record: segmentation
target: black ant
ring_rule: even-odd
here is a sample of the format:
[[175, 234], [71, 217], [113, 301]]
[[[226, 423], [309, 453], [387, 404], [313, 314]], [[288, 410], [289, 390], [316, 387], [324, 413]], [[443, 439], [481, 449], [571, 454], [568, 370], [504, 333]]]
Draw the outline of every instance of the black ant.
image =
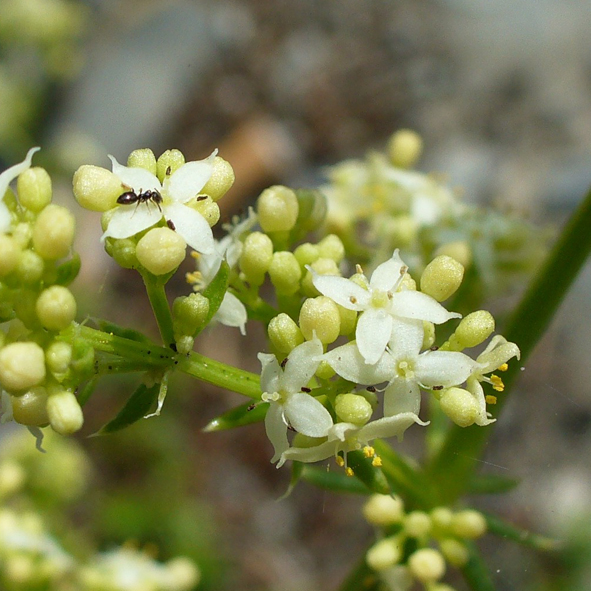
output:
[[149, 203], [150, 201], [156, 204], [159, 210], [162, 211], [161, 206], [163, 202], [161, 194], [155, 190], [142, 191], [141, 188], [138, 194], [133, 190], [128, 191], [120, 195], [117, 199], [117, 203], [124, 205], [130, 205], [135, 203], [138, 205], [141, 203]]

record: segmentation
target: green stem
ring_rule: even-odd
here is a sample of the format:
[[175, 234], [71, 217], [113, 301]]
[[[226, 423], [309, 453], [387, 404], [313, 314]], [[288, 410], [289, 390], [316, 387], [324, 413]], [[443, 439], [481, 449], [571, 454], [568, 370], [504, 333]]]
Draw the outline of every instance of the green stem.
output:
[[[507, 399], [510, 388], [516, 380], [524, 363], [530, 355], [558, 309], [563, 299], [591, 251], [591, 190], [569, 220], [541, 270], [537, 274], [508, 323], [505, 335], [507, 339], [517, 343], [521, 350], [521, 361], [509, 363], [509, 369], [503, 376], [505, 394], [498, 397], [498, 404], [491, 409], [498, 415]], [[481, 456], [491, 429], [474, 426], [463, 429], [454, 425], [450, 430], [440, 452], [432, 461], [428, 470], [433, 482], [438, 482], [441, 502], [452, 503], [464, 492]]]
[[469, 541], [467, 544], [469, 552], [469, 560], [467, 564], [460, 569], [469, 587], [475, 591], [495, 591], [495, 587], [486, 564], [476, 546]]
[[164, 344], [172, 348], [175, 344], [172, 316], [164, 288], [165, 284], [165, 280], [161, 277], [143, 271], [142, 276], [150, 303], [156, 319], [162, 339]]
[[521, 544], [542, 552], [546, 552], [559, 551], [562, 546], [559, 541], [533, 533], [515, 526], [504, 521], [498, 517], [490, 514], [485, 514], [488, 528], [488, 532], [504, 538], [506, 538]]

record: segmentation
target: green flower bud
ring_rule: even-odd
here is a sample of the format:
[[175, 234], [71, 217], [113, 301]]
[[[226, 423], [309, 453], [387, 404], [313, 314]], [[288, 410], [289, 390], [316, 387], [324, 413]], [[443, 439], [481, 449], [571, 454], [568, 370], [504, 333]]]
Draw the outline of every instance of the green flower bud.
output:
[[320, 250], [318, 246], [310, 243], [305, 243], [300, 245], [295, 249], [294, 254], [298, 262], [303, 270], [305, 266], [314, 263], [320, 256]]
[[388, 155], [393, 165], [402, 168], [412, 168], [422, 154], [423, 144], [421, 136], [412, 130], [406, 129], [401, 129], [392, 135], [388, 143]]
[[437, 507], [430, 511], [430, 516], [432, 521], [433, 529], [436, 533], [441, 534], [441, 532], [446, 532], [449, 528], [452, 521], [453, 516], [453, 512], [449, 508], [445, 507]]
[[47, 424], [49, 420], [46, 407], [48, 398], [46, 389], [42, 387], [36, 387], [17, 397], [12, 397], [12, 407], [13, 417], [16, 422], [28, 426], [34, 426], [39, 427]]
[[373, 409], [370, 403], [362, 396], [350, 393], [336, 395], [335, 404], [335, 411], [338, 417], [344, 422], [351, 423], [355, 425], [361, 426], [367, 423], [371, 417]]
[[42, 325], [49, 330], [59, 331], [68, 327], [75, 318], [77, 310], [76, 301], [74, 297], [68, 288], [58, 285], [54, 285], [42, 291], [36, 303], [36, 313]]
[[31, 342], [15, 342], [7, 345], [0, 350], [0, 383], [4, 389], [11, 393], [17, 393], [25, 391], [39, 384], [45, 379], [46, 373], [44, 351], [37, 343]]
[[73, 192], [76, 199], [81, 206], [92, 211], [104, 212], [114, 208], [117, 204], [117, 198], [125, 192], [126, 188], [118, 177], [109, 170], [99, 167], [91, 165], [83, 165], [74, 173], [73, 180]]
[[258, 232], [253, 232], [246, 237], [239, 263], [241, 271], [243, 272], [248, 282], [254, 285], [260, 285], [263, 283], [265, 274], [269, 268], [273, 258], [273, 245], [271, 239], [265, 234]]
[[442, 391], [439, 400], [442, 411], [455, 423], [461, 427], [466, 427], [474, 424], [479, 412], [478, 402], [470, 392], [461, 388], [453, 387]]
[[355, 330], [357, 323], [357, 311], [347, 309], [339, 305], [337, 305], [340, 317], [340, 335], [351, 335]]
[[444, 575], [446, 567], [445, 561], [441, 553], [436, 550], [429, 548], [423, 548], [414, 552], [408, 559], [408, 567], [415, 578], [424, 583], [428, 583], [437, 581]]
[[309, 233], [317, 229], [325, 221], [327, 213], [327, 200], [325, 196], [321, 191], [317, 190], [300, 189], [295, 192], [298, 205], [297, 221], [291, 233], [291, 242], [298, 242]]
[[426, 513], [422, 511], [412, 511], [404, 518], [404, 527], [405, 531], [410, 537], [417, 538], [421, 538], [427, 535], [431, 530], [432, 524], [430, 516]]
[[440, 540], [439, 544], [441, 552], [447, 561], [454, 566], [460, 568], [466, 565], [469, 559], [469, 553], [466, 546], [454, 538], [449, 538]]
[[27, 476], [25, 469], [18, 463], [12, 460], [4, 460], [0, 465], [0, 499], [4, 498], [17, 492], [22, 488]]
[[453, 351], [461, 351], [465, 348], [475, 347], [485, 341], [495, 330], [495, 321], [493, 316], [487, 311], [481, 310], [472, 313], [463, 318], [453, 334], [451, 336], [446, 344], [446, 349]]
[[23, 222], [16, 225], [13, 229], [12, 233], [12, 237], [21, 249], [27, 249], [32, 239], [32, 227], [30, 223]]
[[345, 248], [340, 238], [334, 234], [329, 234], [318, 243], [318, 246], [320, 257], [326, 258], [334, 260], [337, 264], [341, 262], [345, 255]]
[[14, 302], [14, 311], [17, 317], [28, 329], [33, 330], [40, 327], [36, 309], [36, 305], [38, 294], [36, 291], [25, 289], [21, 289]]
[[387, 495], [373, 494], [363, 508], [363, 514], [365, 518], [370, 524], [382, 527], [401, 522], [404, 516], [404, 505], [401, 497]]
[[366, 555], [366, 561], [369, 567], [376, 571], [382, 571], [398, 563], [402, 557], [402, 544], [397, 538], [385, 538], [372, 546], [368, 551]]
[[328, 364], [326, 360], [322, 360], [319, 365], [317, 370], [315, 374], [319, 379], [327, 380], [332, 378], [336, 373], [332, 367]]
[[72, 345], [72, 354], [71, 369], [80, 379], [79, 381], [86, 379], [94, 374], [94, 348], [86, 340], [79, 338], [80, 339], [75, 339]]
[[296, 194], [290, 189], [284, 186], [276, 185], [265, 190], [259, 197], [257, 201], [257, 210], [260, 224], [265, 232], [273, 232], [288, 231], [293, 228], [297, 220], [299, 208]]
[[184, 335], [193, 336], [198, 330], [204, 326], [207, 320], [209, 312], [209, 301], [206, 297], [199, 293], [194, 293], [187, 296], [182, 296], [175, 299], [172, 307], [174, 328], [175, 335]]
[[168, 227], [158, 227], [150, 230], [138, 241], [136, 249], [136, 255], [141, 265], [155, 275], [163, 275], [175, 270], [185, 258], [186, 250], [186, 244], [183, 238]]
[[460, 263], [448, 256], [444, 255], [440, 255], [431, 261], [423, 271], [420, 282], [421, 291], [429, 295], [439, 302], [446, 300], [456, 291], [461, 284], [464, 272], [464, 268]]
[[22, 206], [36, 213], [39, 212], [50, 203], [52, 196], [52, 185], [50, 176], [45, 169], [38, 167], [32, 167], [20, 174], [17, 181], [17, 190], [20, 202]]
[[155, 156], [152, 150], [148, 148], [136, 149], [129, 155], [127, 162], [127, 167], [138, 168], [142, 168], [157, 176], [157, 164]]
[[164, 151], [164, 153], [157, 159], [157, 176], [161, 183], [163, 183], [165, 178], [171, 175], [183, 165], [185, 164], [185, 158], [181, 151], [175, 149]]
[[311, 340], [315, 334], [318, 339], [324, 344], [329, 344], [333, 342], [338, 338], [340, 330], [340, 314], [336, 303], [330, 298], [324, 296], [320, 296], [315, 298], [309, 298], [305, 300], [300, 310], [299, 321], [300, 328], [306, 340]]
[[82, 426], [84, 421], [81, 407], [76, 397], [73, 393], [66, 390], [62, 390], [52, 394], [48, 397], [47, 404], [47, 413], [49, 418], [49, 422], [53, 430], [62, 435], [69, 435], [79, 430]]
[[282, 295], [293, 295], [299, 289], [302, 272], [300, 267], [293, 253], [285, 250], [280, 252], [275, 252], [268, 270], [270, 279], [276, 290], [277, 294]]
[[476, 539], [482, 536], [486, 533], [487, 527], [486, 519], [480, 512], [473, 510], [463, 510], [453, 515], [450, 529], [458, 537], [470, 539]]
[[65, 374], [69, 367], [72, 357], [72, 347], [69, 343], [58, 341], [53, 341], [47, 348], [45, 352], [45, 358], [47, 370], [54, 374], [61, 375]]
[[281, 313], [272, 319], [268, 326], [268, 335], [271, 342], [278, 351], [285, 354], [289, 354], [295, 347], [304, 342], [304, 338], [299, 327], [291, 317], [284, 313]]
[[47, 260], [55, 260], [66, 256], [69, 252], [73, 242], [75, 226], [75, 219], [71, 212], [67, 209], [58, 205], [50, 204], [40, 213], [34, 225], [32, 238], [34, 248], [41, 257]]
[[435, 327], [433, 323], [427, 321], [423, 321], [423, 326], [424, 330], [423, 337], [422, 349], [428, 349], [434, 345], [435, 339]]
[[16, 267], [20, 259], [21, 249], [17, 242], [12, 237], [5, 234], [0, 234], [0, 252], [2, 255], [0, 258], [0, 278], [5, 276], [12, 272]]
[[464, 268], [468, 268], [471, 264], [472, 260], [472, 255], [470, 245], [465, 241], [455, 241], [440, 246], [434, 253], [437, 256], [442, 255], [446, 255], [458, 261]]
[[131, 269], [136, 268], [139, 264], [136, 254], [137, 243], [132, 238], [116, 239], [108, 238], [105, 242], [105, 250], [122, 268]]
[[212, 227], [220, 220], [220, 210], [218, 204], [213, 201], [210, 196], [204, 199], [199, 199], [192, 203], [190, 206], [201, 214], [205, 219], [210, 227]]
[[[333, 259], [325, 258], [318, 258], [315, 262], [310, 265], [315, 272], [321, 275], [330, 275], [339, 276], [341, 275], [338, 267], [336, 263]], [[313, 278], [312, 274], [307, 270], [301, 282], [301, 287], [304, 294], [309, 297], [314, 297], [320, 295], [320, 294], [312, 282]]]
[[36, 283], [41, 280], [45, 268], [43, 259], [36, 253], [30, 250], [23, 250], [20, 255], [16, 271], [18, 278], [24, 283], [30, 285]]
[[218, 156], [216, 156], [212, 162], [213, 170], [211, 177], [200, 192], [209, 196], [213, 201], [217, 201], [227, 193], [234, 183], [235, 179], [234, 171], [229, 162]]
[[187, 335], [180, 335], [175, 341], [178, 353], [182, 355], [186, 355], [190, 353], [194, 346], [195, 338], [191, 336]]

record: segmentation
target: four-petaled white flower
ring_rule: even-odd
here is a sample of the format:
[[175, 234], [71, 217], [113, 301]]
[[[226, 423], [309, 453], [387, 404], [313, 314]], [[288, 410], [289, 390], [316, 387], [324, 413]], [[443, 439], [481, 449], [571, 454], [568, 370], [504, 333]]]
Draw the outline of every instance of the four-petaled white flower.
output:
[[270, 403], [265, 420], [266, 432], [274, 448], [273, 462], [277, 461], [289, 447], [287, 435], [288, 425], [296, 431], [311, 437], [324, 437], [333, 425], [332, 418], [327, 410], [316, 398], [302, 391], [314, 375], [320, 363], [323, 350], [321, 342], [316, 338], [299, 345], [292, 350], [282, 368], [274, 355], [259, 353], [258, 357], [262, 365], [261, 380], [262, 400]]
[[113, 156], [109, 156], [113, 165], [113, 172], [121, 181], [124, 186], [128, 187], [138, 195], [150, 191], [157, 191], [162, 198], [162, 203], [157, 204], [150, 200], [129, 204], [118, 205], [112, 215], [102, 239], [109, 237], [122, 239], [130, 237], [152, 226], [164, 218], [171, 222], [176, 232], [195, 250], [201, 253], [208, 254], [214, 252], [214, 241], [212, 231], [206, 220], [199, 212], [188, 205], [196, 198], [211, 176], [213, 171], [212, 163], [218, 150], [216, 150], [205, 160], [187, 162], [180, 167], [161, 184], [157, 177], [147, 170], [139, 167], [127, 167], [119, 164]]
[[388, 385], [384, 393], [384, 415], [388, 417], [408, 412], [418, 414], [420, 409], [420, 389], [430, 389], [434, 387], [449, 387], [456, 386], [466, 381], [481, 365], [463, 353], [431, 350], [420, 353], [424, 332], [422, 320], [406, 320], [394, 318], [392, 322], [392, 335], [387, 348], [376, 364], [368, 367], [354, 342], [327, 352], [323, 358], [342, 377], [353, 382], [366, 385], [373, 385], [387, 381]]
[[29, 150], [24, 161], [10, 167], [0, 174], [0, 233], [6, 232], [10, 229], [11, 219], [10, 213], [3, 199], [6, 192], [9, 187], [10, 183], [22, 173], [30, 168], [33, 154], [41, 149], [38, 146]]
[[376, 268], [372, 274], [367, 290], [353, 281], [342, 277], [319, 275], [310, 268], [313, 274], [313, 284], [322, 294], [330, 298], [344, 308], [361, 312], [356, 329], [357, 346], [366, 363], [371, 365], [377, 363], [391, 338], [395, 318], [424, 320], [437, 324], [443, 323], [452, 318], [460, 318], [461, 314], [449, 312], [433, 298], [419, 291], [409, 290], [398, 291], [407, 269], [396, 249], [390, 259]]

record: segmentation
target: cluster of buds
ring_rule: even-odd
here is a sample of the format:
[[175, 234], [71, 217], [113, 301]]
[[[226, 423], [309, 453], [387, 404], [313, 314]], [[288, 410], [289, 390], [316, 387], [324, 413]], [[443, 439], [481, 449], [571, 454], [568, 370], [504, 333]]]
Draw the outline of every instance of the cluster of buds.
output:
[[416, 580], [428, 591], [453, 591], [452, 587], [444, 583], [440, 582], [446, 571], [447, 564], [460, 568], [466, 565], [469, 559], [469, 550], [466, 543], [479, 538], [486, 532], [487, 526], [484, 516], [475, 510], [462, 510], [455, 512], [445, 507], [438, 507], [428, 512], [418, 510], [406, 512], [401, 498], [387, 495], [372, 495], [363, 508], [363, 513], [367, 521], [377, 528], [379, 540], [367, 551], [366, 562], [379, 576], [382, 581], [393, 591], [403, 591], [412, 587]]
[[[60, 333], [71, 325], [76, 315], [76, 300], [67, 286], [76, 276], [79, 264], [77, 258], [68, 258], [71, 253], [75, 226], [73, 215], [65, 208], [52, 203], [52, 187], [50, 177], [44, 169], [31, 166], [32, 156], [39, 148], [32, 148], [23, 162], [7, 169], [0, 176], [0, 322], [4, 323], [0, 333], [0, 388], [2, 392], [3, 421], [11, 418], [37, 432], [39, 427], [49, 424], [57, 433], [68, 434], [77, 431], [83, 424], [82, 411], [73, 392], [72, 373], [77, 358], [72, 346], [60, 339]], [[17, 178], [17, 194], [8, 185]]]

